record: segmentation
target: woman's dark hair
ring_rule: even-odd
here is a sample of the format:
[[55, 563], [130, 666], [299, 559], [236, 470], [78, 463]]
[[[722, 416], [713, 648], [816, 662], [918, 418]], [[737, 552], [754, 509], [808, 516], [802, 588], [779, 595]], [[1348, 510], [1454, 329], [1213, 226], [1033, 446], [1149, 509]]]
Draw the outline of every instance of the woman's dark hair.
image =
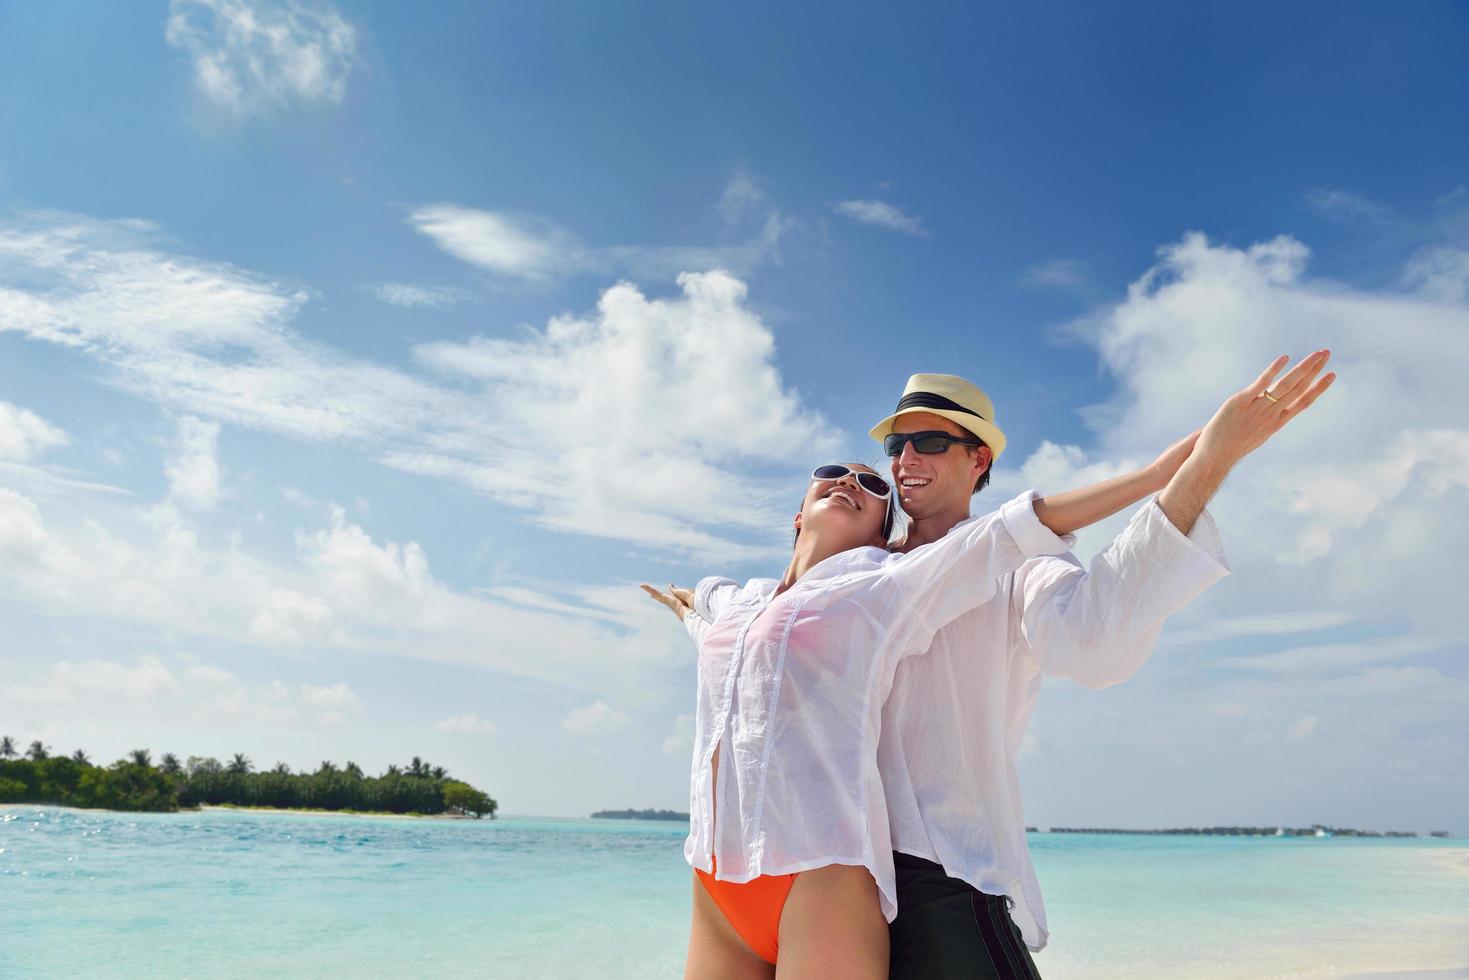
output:
[[[896, 500], [896, 493], [894, 488], [889, 494], [887, 502], [885, 515], [881, 531], [882, 536], [885, 540], [890, 539], [895, 520]], [[793, 536], [793, 547], [799, 536], [800, 531], [797, 527]], [[867, 466], [867, 464], [857, 463], [845, 463], [848, 467]], [[868, 466], [872, 471], [877, 472], [875, 468]], [[987, 483], [988, 470], [985, 475]]]

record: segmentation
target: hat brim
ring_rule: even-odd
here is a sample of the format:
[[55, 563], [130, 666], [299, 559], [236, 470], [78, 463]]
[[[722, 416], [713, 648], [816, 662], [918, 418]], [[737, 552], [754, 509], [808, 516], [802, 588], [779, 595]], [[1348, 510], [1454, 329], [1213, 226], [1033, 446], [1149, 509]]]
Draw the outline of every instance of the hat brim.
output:
[[937, 408], [914, 407], [897, 412], [884, 419], [870, 430], [869, 435], [880, 444], [891, 431], [895, 421], [899, 416], [923, 412], [943, 417], [971, 432], [983, 441], [992, 450], [992, 458], [998, 458], [1005, 448], [1006, 438], [1002, 431], [995, 425], [972, 414]]

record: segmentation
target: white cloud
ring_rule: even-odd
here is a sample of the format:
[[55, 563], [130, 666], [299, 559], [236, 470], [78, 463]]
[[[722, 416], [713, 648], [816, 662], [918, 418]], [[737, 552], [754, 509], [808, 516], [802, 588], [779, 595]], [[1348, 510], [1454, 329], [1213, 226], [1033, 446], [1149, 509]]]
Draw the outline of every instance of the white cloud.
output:
[[543, 221], [496, 212], [467, 208], [449, 204], [438, 204], [418, 208], [409, 215], [409, 222], [414, 228], [430, 238], [441, 248], [462, 261], [494, 273], [531, 280], [543, 280], [584, 267], [590, 261], [582, 246], [569, 234]]
[[1427, 298], [1450, 304], [1462, 305], [1469, 301], [1469, 251], [1445, 247], [1423, 249], [1411, 259], [1404, 274], [1404, 284]]
[[65, 445], [68, 441], [67, 434], [30, 411], [0, 400], [0, 459], [21, 462], [29, 461], [49, 449]]
[[[48, 526], [36, 502], [0, 487], [0, 591], [22, 607], [82, 623], [99, 620], [147, 625], [173, 635], [220, 640], [250, 651], [265, 647], [352, 651], [479, 667], [578, 690], [612, 692], [625, 701], [648, 696], [638, 671], [687, 659], [687, 642], [631, 584], [566, 590], [555, 598], [529, 589], [515, 594], [465, 594], [434, 579], [424, 550], [416, 543], [378, 542], [334, 507], [328, 527], [298, 532], [296, 561], [278, 562], [253, 556], [240, 541], [210, 548], [166, 509], [117, 514], [110, 527], [95, 515], [76, 525]], [[320, 708], [332, 692], [308, 691], [301, 697]]]
[[169, 498], [184, 506], [196, 509], [209, 509], [218, 502], [220, 495], [220, 469], [217, 458], [217, 443], [220, 425], [190, 416], [179, 418], [176, 440], [165, 466], [165, 473], [170, 484]]
[[730, 479], [726, 458], [764, 459], [766, 466], [834, 449], [836, 439], [822, 419], [805, 411], [792, 393], [785, 391], [771, 361], [773, 337], [743, 305], [745, 286], [725, 273], [708, 273], [680, 276], [681, 299], [651, 300], [627, 283], [606, 291], [592, 317], [554, 319], [545, 331], [510, 340], [477, 338], [467, 343], [436, 343], [419, 348], [419, 360], [428, 366], [482, 383], [486, 415], [499, 421], [493, 456], [468, 454], [462, 446], [447, 444], [447, 452], [395, 453], [384, 457], [392, 466], [459, 479], [501, 496], [508, 504], [537, 511], [541, 524], [586, 534], [626, 537], [651, 545], [744, 556], [757, 553], [719, 542], [702, 528], [728, 526], [770, 533], [781, 524], [778, 505], [790, 505], [770, 484], [751, 484], [759, 469], [751, 464], [743, 486]]
[[928, 235], [918, 219], [907, 214], [891, 204], [877, 200], [847, 200], [834, 205], [833, 209], [838, 213], [863, 223], [889, 230], [920, 237]]
[[321, 598], [303, 594], [292, 589], [276, 587], [270, 589], [249, 623], [248, 636], [267, 644], [287, 646], [330, 642], [334, 635], [332, 628], [334, 617], [332, 607]]
[[476, 713], [470, 712], [464, 714], [451, 716], [436, 723], [433, 728], [438, 731], [459, 734], [489, 736], [496, 734], [498, 728], [492, 720], [482, 718]]
[[167, 43], [184, 51], [191, 60], [196, 86], [209, 102], [239, 117], [267, 113], [300, 104], [340, 104], [345, 97], [349, 75], [356, 61], [356, 31], [324, 0], [308, 4], [291, 0], [171, 0], [165, 35]]
[[568, 733], [581, 736], [606, 734], [621, 730], [629, 724], [631, 718], [624, 712], [612, 707], [604, 701], [599, 700], [590, 705], [572, 709], [563, 720], [563, 726]]
[[[1310, 714], [1335, 733], [1309, 752], [1376, 760], [1384, 746], [1404, 746], [1401, 734], [1375, 723], [1367, 734], [1361, 719], [1367, 715], [1413, 718], [1453, 739], [1466, 691], [1462, 682], [1414, 662], [1451, 650], [1457, 624], [1459, 557], [1469, 545], [1469, 531], [1441, 517], [1469, 506], [1469, 425], [1462, 408], [1461, 379], [1469, 368], [1469, 310], [1452, 289], [1405, 292], [1355, 290], [1307, 278], [1308, 249], [1290, 237], [1237, 249], [1191, 235], [1160, 251], [1160, 262], [1131, 286], [1125, 299], [1077, 321], [1071, 332], [1096, 348], [1115, 383], [1115, 395], [1082, 413], [1096, 439], [1086, 449], [1044, 444], [1018, 466], [996, 471], [996, 487], [1034, 483], [1051, 490], [1072, 487], [1148, 461], [1167, 444], [1208, 419], [1220, 402], [1282, 352], [1299, 356], [1323, 346], [1331, 348], [1338, 381], [1312, 409], [1235, 469], [1212, 504], [1234, 573], [1185, 611], [1163, 634], [1164, 663], [1151, 665], [1123, 697], [1147, 702], [1122, 708], [1157, 719], [1151, 729], [1200, 766], [1218, 744], [1237, 744], [1248, 731], [1269, 742]], [[1125, 515], [1081, 534], [1083, 555], [1100, 548], [1119, 529]], [[1324, 642], [1271, 643], [1271, 638], [1338, 630]], [[1198, 727], [1200, 712], [1244, 728], [1218, 733]], [[1096, 713], [1077, 712], [1077, 725], [1096, 727]], [[1052, 714], [1045, 717], [1048, 734], [1069, 723]], [[1449, 750], [1436, 770], [1456, 764]], [[1221, 715], [1219, 705], [1245, 708]]]
[[452, 287], [434, 286], [395, 282], [377, 282], [367, 287], [380, 301], [403, 308], [428, 308], [435, 309], [449, 307], [470, 299], [470, 294], [464, 290]]
[[29, 676], [0, 683], [0, 706], [18, 710], [26, 706], [66, 705], [69, 717], [86, 718], [97, 716], [148, 719], [158, 716], [177, 721], [218, 723], [229, 720], [256, 721], [287, 725], [332, 726], [361, 714], [362, 706], [347, 684], [313, 685], [308, 683], [291, 685], [278, 681], [252, 685], [217, 667], [194, 663], [181, 672], [170, 669], [160, 658], [149, 655], [130, 665], [109, 660], [65, 661], [31, 669]]
[[671, 733], [663, 740], [661, 747], [663, 752], [671, 754], [681, 754], [691, 752], [693, 747], [694, 739], [694, 715], [686, 713], [677, 716], [674, 720]]
[[1354, 220], [1383, 225], [1395, 225], [1398, 220], [1391, 208], [1361, 195], [1339, 189], [1313, 188], [1306, 193], [1306, 202], [1311, 208], [1329, 217], [1347, 220]]
[[[298, 335], [291, 323], [310, 296], [224, 264], [207, 262], [154, 247], [155, 229], [145, 223], [46, 213], [0, 222], [0, 273], [28, 288], [0, 287], [0, 330], [75, 349], [100, 362], [107, 381], [180, 415], [361, 448], [395, 467], [469, 484], [525, 512], [541, 525], [623, 538], [651, 546], [733, 558], [757, 553], [732, 543], [719, 526], [759, 529], [775, 541], [774, 479], [839, 441], [825, 421], [804, 408], [775, 371], [773, 334], [745, 305], [746, 286], [726, 273], [711, 272], [680, 277], [681, 298], [649, 299], [628, 283], [606, 290], [594, 313], [559, 318], [518, 338], [423, 345], [420, 363], [453, 377], [445, 381], [357, 359]], [[593, 474], [601, 492], [588, 496], [582, 489]], [[684, 421], [677, 435], [666, 423], [673, 417]], [[507, 444], [508, 422], [522, 423]]]

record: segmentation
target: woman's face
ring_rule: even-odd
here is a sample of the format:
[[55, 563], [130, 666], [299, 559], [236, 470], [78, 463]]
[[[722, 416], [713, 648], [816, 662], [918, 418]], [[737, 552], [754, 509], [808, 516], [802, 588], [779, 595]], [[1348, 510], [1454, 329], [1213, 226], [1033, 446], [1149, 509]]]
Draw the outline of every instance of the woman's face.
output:
[[[801, 510], [794, 520], [797, 531], [817, 530], [824, 538], [836, 541], [844, 550], [869, 545], [885, 546], [883, 529], [890, 500], [881, 499], [864, 490], [852, 472], [834, 480], [812, 480], [804, 498]], [[861, 464], [847, 464], [851, 470], [878, 475], [871, 468]]]

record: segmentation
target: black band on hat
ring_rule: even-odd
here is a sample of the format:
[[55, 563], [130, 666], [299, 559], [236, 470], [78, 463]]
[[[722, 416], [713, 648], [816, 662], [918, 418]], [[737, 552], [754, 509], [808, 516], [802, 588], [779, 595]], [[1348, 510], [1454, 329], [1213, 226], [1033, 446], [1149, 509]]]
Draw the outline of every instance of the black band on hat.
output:
[[984, 421], [989, 421], [973, 410], [938, 394], [927, 392], [915, 392], [902, 396], [895, 412], [900, 412], [912, 408], [920, 408], [941, 409], [960, 412], [971, 415]]

